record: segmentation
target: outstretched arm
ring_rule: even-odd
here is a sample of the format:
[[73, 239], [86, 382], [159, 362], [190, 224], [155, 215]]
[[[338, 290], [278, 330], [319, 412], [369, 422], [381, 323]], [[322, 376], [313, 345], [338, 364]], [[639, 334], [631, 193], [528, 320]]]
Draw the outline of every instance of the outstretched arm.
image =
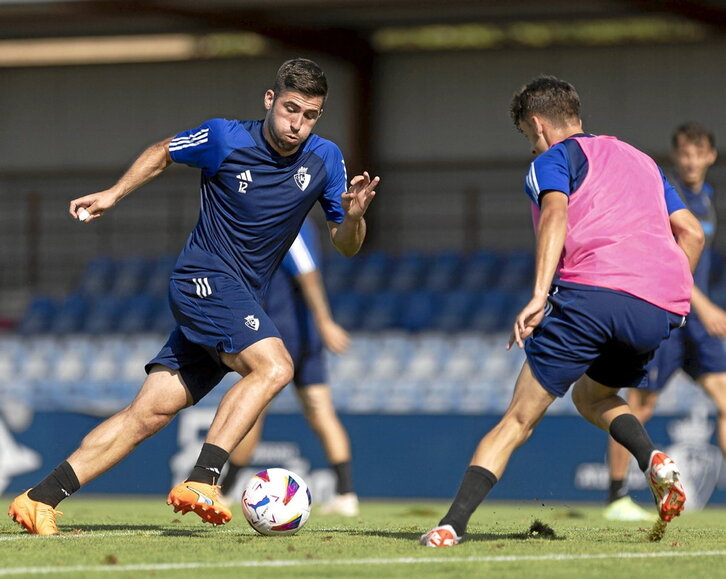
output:
[[324, 344], [334, 353], [338, 354], [343, 352], [349, 347], [350, 338], [346, 330], [335, 322], [330, 311], [329, 304], [320, 271], [316, 269], [307, 273], [297, 275], [295, 279], [300, 287], [307, 306], [321, 335]]
[[537, 239], [535, 280], [532, 298], [515, 319], [514, 327], [507, 346], [509, 350], [515, 342], [522, 349], [524, 341], [540, 323], [544, 316], [544, 311], [548, 295], [563, 249], [567, 230], [568, 198], [565, 193], [558, 191], [549, 191], [542, 197]]
[[106, 190], [75, 199], [70, 202], [69, 213], [74, 218], [78, 218], [79, 209], [85, 209], [89, 215], [83, 222], [88, 222], [102, 216], [104, 212], [112, 207], [121, 199], [163, 172], [172, 162], [169, 152], [169, 144], [172, 139], [168, 138], [149, 147], [139, 156], [114, 186]]
[[379, 176], [371, 179], [368, 173], [364, 171], [363, 175], [357, 175], [351, 181], [351, 185], [347, 192], [342, 195], [341, 202], [345, 213], [343, 222], [339, 223], [328, 222], [332, 242], [341, 254], [347, 257], [351, 257], [359, 251], [366, 234], [366, 224], [363, 216], [376, 193], [375, 188], [380, 181]]

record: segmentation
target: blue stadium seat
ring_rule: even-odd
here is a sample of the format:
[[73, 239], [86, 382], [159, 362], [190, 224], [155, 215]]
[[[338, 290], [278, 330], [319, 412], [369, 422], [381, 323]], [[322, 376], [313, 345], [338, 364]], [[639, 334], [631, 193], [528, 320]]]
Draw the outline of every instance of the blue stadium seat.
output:
[[170, 310], [167, 300], [162, 300], [159, 304], [149, 327], [149, 331], [162, 334], [168, 334], [176, 327], [177, 323]]
[[380, 252], [375, 252], [360, 257], [354, 269], [350, 272], [355, 278], [351, 288], [361, 295], [370, 295], [382, 289], [386, 286], [389, 274], [389, 266], [390, 259], [387, 254]]
[[398, 327], [400, 315], [400, 310], [403, 298], [401, 294], [391, 291], [383, 291], [369, 297], [364, 300], [363, 309], [360, 320], [359, 329], [365, 331], [378, 331]]
[[434, 313], [430, 325], [430, 329], [446, 332], [457, 332], [466, 329], [469, 325], [468, 320], [472, 315], [472, 311], [477, 301], [478, 293], [465, 290], [455, 290], [444, 293], [440, 300], [437, 309]]
[[441, 296], [426, 289], [422, 289], [407, 294], [401, 302], [401, 310], [399, 320], [400, 326], [407, 331], [418, 332], [426, 329], [430, 326], [439, 307], [441, 300]]
[[122, 309], [123, 300], [107, 295], [98, 298], [92, 301], [88, 310], [84, 316], [83, 331], [96, 335], [118, 332], [118, 323]]
[[149, 264], [147, 260], [139, 257], [129, 257], [117, 262], [115, 269], [115, 274], [110, 293], [117, 298], [127, 298], [142, 291], [147, 282], [149, 271]]
[[121, 312], [118, 320], [117, 331], [124, 333], [142, 333], [150, 330], [153, 321], [158, 311], [161, 307], [158, 299], [148, 294], [138, 294], [132, 296], [121, 305]]
[[336, 251], [326, 255], [323, 261], [322, 270], [324, 281], [328, 292], [333, 294], [350, 290], [354, 279], [354, 273], [353, 269], [359, 265], [359, 257], [347, 258], [341, 255]]
[[151, 261], [148, 265], [147, 277], [146, 282], [143, 288], [143, 292], [157, 298], [165, 298], [168, 293], [169, 278], [176, 261], [176, 256], [170, 255], [162, 255]]
[[391, 263], [390, 276], [387, 288], [395, 292], [402, 293], [413, 291], [422, 287], [429, 264], [428, 257], [418, 252], [410, 252], [402, 255], [396, 260]]
[[474, 306], [471, 317], [469, 319], [468, 329], [486, 333], [502, 331], [506, 330], [510, 321], [509, 317], [510, 307], [509, 301], [510, 297], [505, 291], [498, 289], [492, 289], [481, 294], [477, 302]]
[[459, 281], [459, 288], [464, 290], [473, 291], [481, 291], [491, 287], [494, 283], [500, 263], [500, 255], [494, 251], [486, 250], [481, 250], [473, 254], [463, 261], [461, 275]]
[[106, 294], [110, 289], [113, 283], [115, 274], [115, 263], [113, 259], [101, 256], [93, 258], [86, 267], [78, 286], [77, 292], [86, 297], [96, 297]]
[[77, 293], [71, 295], [58, 305], [56, 312], [49, 329], [50, 333], [61, 334], [65, 334], [77, 332], [83, 328], [85, 319], [88, 314], [88, 309], [89, 301], [83, 296]]
[[447, 252], [434, 255], [429, 258], [430, 264], [424, 283], [425, 288], [432, 291], [441, 292], [452, 290], [457, 288], [462, 271], [463, 263], [463, 258], [460, 253], [452, 252]]
[[517, 251], [505, 255], [495, 280], [495, 286], [508, 291], [514, 290], [531, 285], [534, 274], [534, 257], [532, 253], [528, 251]]
[[341, 293], [337, 293], [329, 296], [330, 305], [332, 314], [336, 322], [349, 331], [355, 331], [360, 328], [360, 324], [363, 301], [359, 295], [351, 291]]
[[17, 327], [17, 332], [24, 335], [37, 334], [49, 331], [56, 312], [56, 304], [53, 299], [45, 296], [36, 296], [30, 303], [25, 312]]

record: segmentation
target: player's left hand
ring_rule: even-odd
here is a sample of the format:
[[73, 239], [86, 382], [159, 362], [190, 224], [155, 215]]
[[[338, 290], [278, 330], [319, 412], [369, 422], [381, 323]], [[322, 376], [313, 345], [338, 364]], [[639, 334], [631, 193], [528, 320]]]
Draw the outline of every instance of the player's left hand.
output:
[[335, 322], [331, 320], [319, 326], [319, 328], [323, 342], [330, 351], [336, 354], [340, 354], [347, 350], [350, 344], [350, 337], [347, 331]]
[[524, 341], [542, 321], [547, 303], [547, 297], [541, 297], [535, 296], [530, 301], [521, 311], [517, 316], [507, 346], [507, 350], [511, 349], [515, 342], [521, 350], [523, 347]]
[[726, 311], [714, 304], [709, 304], [712, 306], [705, 312], [698, 312], [705, 329], [710, 335], [719, 338], [726, 338]]
[[375, 188], [381, 180], [378, 176], [371, 179], [367, 171], [362, 174], [356, 176], [351, 180], [349, 190], [341, 196], [341, 203], [346, 215], [352, 219], [357, 220], [362, 218], [376, 193]]

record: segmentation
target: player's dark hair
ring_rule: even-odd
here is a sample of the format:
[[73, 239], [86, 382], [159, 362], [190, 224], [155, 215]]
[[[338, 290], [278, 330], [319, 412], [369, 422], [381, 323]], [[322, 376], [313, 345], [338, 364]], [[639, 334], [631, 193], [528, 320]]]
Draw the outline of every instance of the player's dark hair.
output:
[[520, 123], [534, 115], [540, 115], [561, 126], [580, 119], [580, 97], [572, 84], [550, 75], [541, 75], [524, 86], [513, 95], [510, 106], [510, 115], [516, 127], [520, 129]]
[[681, 137], [688, 143], [699, 145], [706, 141], [712, 149], [716, 148], [715, 138], [713, 133], [704, 126], [696, 122], [686, 122], [677, 127], [672, 136], [671, 142], [673, 149], [677, 148]]
[[295, 91], [309, 97], [327, 97], [328, 89], [327, 81], [324, 72], [316, 63], [311, 60], [303, 58], [297, 58], [286, 61], [282, 64], [277, 73], [273, 89], [277, 96], [286, 90]]

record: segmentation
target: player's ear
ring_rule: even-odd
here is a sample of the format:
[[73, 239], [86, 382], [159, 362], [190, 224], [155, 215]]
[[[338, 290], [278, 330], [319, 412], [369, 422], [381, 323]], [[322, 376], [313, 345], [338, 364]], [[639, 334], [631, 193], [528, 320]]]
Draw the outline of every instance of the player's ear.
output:
[[264, 106], [266, 110], [270, 110], [272, 107], [274, 103], [275, 98], [275, 94], [273, 90], [269, 89], [265, 92], [265, 93], [263, 101], [264, 102]]

